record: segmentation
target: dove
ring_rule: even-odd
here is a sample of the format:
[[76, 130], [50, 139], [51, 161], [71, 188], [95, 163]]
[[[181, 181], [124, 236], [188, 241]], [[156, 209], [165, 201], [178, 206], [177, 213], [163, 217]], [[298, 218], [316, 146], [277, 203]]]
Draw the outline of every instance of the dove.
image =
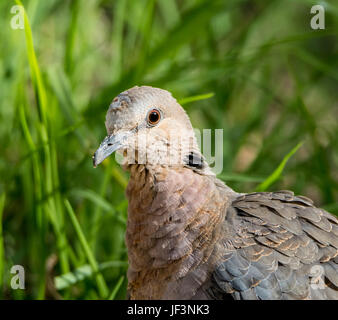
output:
[[133, 299], [174, 299], [223, 300], [227, 299], [244, 300], [313, 300], [338, 299], [338, 219], [326, 211], [316, 207], [311, 199], [303, 196], [297, 196], [291, 191], [240, 193], [233, 190], [215, 176], [200, 150], [189, 117], [174, 97], [168, 91], [148, 86], [136, 86], [123, 92], [114, 98], [108, 110], [105, 123], [107, 135], [93, 156], [93, 163], [95, 167], [116, 151], [122, 155], [124, 169], [130, 172], [126, 195], [128, 202], [128, 217], [125, 239], [128, 252], [128, 298]]

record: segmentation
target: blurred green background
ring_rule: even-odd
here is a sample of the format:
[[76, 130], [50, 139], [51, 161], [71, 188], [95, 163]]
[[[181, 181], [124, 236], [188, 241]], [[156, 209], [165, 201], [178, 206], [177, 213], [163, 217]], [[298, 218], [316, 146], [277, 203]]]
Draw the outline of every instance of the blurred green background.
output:
[[[0, 1], [0, 146], [0, 298], [5, 299], [125, 299], [127, 255], [124, 243], [127, 204], [124, 191], [128, 178], [112, 157], [97, 169], [93, 169], [91, 157], [106, 133], [104, 124], [105, 112], [115, 95], [131, 86], [145, 84], [168, 89], [178, 99], [186, 99], [184, 106], [196, 128], [224, 128], [224, 168], [220, 177], [236, 190], [242, 192], [252, 191], [277, 168], [287, 154], [300, 142], [304, 142], [287, 164], [280, 179], [268, 187], [272, 190], [287, 189], [313, 198], [316, 204], [338, 214], [338, 1], [320, 1], [325, 7], [326, 30], [311, 30], [310, 25], [310, 10], [315, 1], [299, 0], [222, 0], [80, 0], [35, 0], [23, 1], [28, 17], [24, 29], [11, 29], [11, 19], [15, 16], [10, 11], [15, 1]], [[25, 290], [11, 290], [11, 267], [17, 264], [25, 267]], [[188, 98], [206, 94], [208, 99]]]

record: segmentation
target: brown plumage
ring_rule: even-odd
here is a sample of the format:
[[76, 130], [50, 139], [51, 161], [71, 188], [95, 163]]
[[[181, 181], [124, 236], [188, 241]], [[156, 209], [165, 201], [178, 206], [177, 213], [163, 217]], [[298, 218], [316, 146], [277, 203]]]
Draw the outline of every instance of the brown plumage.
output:
[[[94, 155], [95, 166], [116, 150], [124, 155], [124, 168], [130, 171], [130, 178], [126, 193], [129, 202], [126, 238], [129, 264], [128, 277], [128, 290], [131, 299], [225, 299], [229, 297], [236, 299], [338, 299], [338, 219], [324, 210], [315, 207], [310, 199], [286, 191], [263, 193], [239, 194], [228, 187], [214, 175], [200, 153], [188, 116], [168, 91], [155, 88], [143, 86], [129, 89], [115, 98], [107, 113], [106, 124], [108, 135]], [[177, 138], [181, 140], [179, 144], [173, 142]]]

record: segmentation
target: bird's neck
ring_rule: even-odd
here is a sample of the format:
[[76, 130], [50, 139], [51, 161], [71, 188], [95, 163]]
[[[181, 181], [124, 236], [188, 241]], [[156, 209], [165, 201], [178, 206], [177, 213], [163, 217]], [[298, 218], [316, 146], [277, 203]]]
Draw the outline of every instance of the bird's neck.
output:
[[[133, 165], [129, 167], [131, 175], [126, 194], [129, 201], [126, 240], [128, 250], [129, 266], [128, 275], [131, 298], [140, 299], [149, 299], [170, 297], [169, 289], [172, 283], [176, 283], [178, 279], [185, 277], [188, 273], [209, 261], [216, 241], [220, 235], [222, 226], [220, 222], [224, 219], [225, 209], [229, 202], [224, 189], [217, 185], [215, 177], [201, 175], [188, 168], [183, 167], [175, 168], [162, 167], [148, 168], [143, 165]], [[172, 287], [172, 293], [179, 289]]]

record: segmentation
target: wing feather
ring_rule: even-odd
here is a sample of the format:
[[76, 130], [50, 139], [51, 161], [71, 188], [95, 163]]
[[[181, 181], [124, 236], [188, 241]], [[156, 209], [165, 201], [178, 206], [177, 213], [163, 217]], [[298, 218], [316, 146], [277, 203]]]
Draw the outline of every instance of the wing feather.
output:
[[[295, 196], [290, 190], [271, 193], [259, 192], [241, 195], [233, 201], [231, 208], [231, 219], [224, 222], [232, 225], [234, 235], [233, 239], [222, 239], [233, 245], [233, 250], [219, 262], [213, 274], [213, 280], [217, 285], [217, 289], [226, 293], [231, 293], [234, 299], [338, 299], [338, 219], [324, 210], [315, 207], [310, 199], [302, 196]], [[311, 271], [313, 266], [319, 266], [323, 269], [324, 288], [316, 289]]]

